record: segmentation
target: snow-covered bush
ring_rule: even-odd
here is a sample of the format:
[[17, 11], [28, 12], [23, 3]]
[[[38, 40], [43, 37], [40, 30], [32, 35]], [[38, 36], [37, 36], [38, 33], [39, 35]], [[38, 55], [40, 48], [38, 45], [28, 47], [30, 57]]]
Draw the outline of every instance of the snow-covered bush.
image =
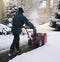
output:
[[15, 5], [14, 1], [10, 0], [12, 1], [9, 1], [5, 8], [4, 16], [3, 19], [3, 23], [6, 25], [11, 27], [12, 25], [11, 26], [13, 19], [13, 18], [16, 14], [18, 8], [16, 4]]
[[58, 30], [60, 30], [60, 1], [58, 1], [58, 4], [54, 14], [51, 18], [50, 21], [50, 26], [57, 29]]
[[51, 17], [50, 22], [50, 26], [54, 28], [56, 25], [57, 19], [56, 18], [57, 14], [55, 14]]
[[7, 35], [11, 33], [11, 28], [10, 28], [7, 26], [3, 24], [0, 24], [0, 35], [5, 34], [3, 35]]

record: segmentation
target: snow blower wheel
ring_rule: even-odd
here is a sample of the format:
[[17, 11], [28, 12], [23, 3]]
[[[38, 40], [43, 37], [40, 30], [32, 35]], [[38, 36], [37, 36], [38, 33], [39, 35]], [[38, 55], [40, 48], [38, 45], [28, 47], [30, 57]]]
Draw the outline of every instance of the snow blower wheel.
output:
[[38, 40], [37, 42], [35, 38], [35, 40], [33, 39], [34, 40], [29, 39], [28, 41], [28, 45], [36, 48], [39, 47], [40, 43]]

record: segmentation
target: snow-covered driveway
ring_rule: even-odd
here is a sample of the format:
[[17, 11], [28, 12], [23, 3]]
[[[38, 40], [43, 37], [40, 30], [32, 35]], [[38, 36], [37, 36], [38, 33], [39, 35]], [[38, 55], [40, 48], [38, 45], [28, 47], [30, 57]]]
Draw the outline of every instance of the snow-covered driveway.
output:
[[[47, 41], [46, 45], [45, 45], [34, 50], [20, 55], [15, 57], [15, 58], [9, 61], [10, 62], [60, 62], [60, 32], [58, 31], [53, 31], [54, 29], [50, 27], [49, 26], [48, 22], [47, 24], [39, 25], [36, 26], [37, 30], [37, 32], [43, 32], [41, 33], [46, 32], [47, 34]], [[0, 52], [3, 52], [1, 50], [5, 50], [5, 51], [9, 50], [11, 44], [13, 39], [13, 36], [11, 35], [6, 35], [8, 36], [1, 35], [3, 36], [0, 36]], [[21, 45], [27, 42], [27, 39], [28, 41], [27, 35], [24, 35], [23, 37], [22, 35], [20, 41]], [[23, 39], [23, 40], [22, 41], [22, 39]]]

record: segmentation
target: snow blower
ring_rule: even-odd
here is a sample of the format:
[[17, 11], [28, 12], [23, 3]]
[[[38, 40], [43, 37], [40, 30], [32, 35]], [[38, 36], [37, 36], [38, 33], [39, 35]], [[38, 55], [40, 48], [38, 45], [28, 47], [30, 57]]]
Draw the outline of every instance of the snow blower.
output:
[[30, 36], [29, 37], [29, 32], [27, 30], [26, 28], [26, 31], [29, 38], [28, 43], [29, 46], [32, 46], [36, 48], [40, 46], [46, 45], [45, 44], [47, 41], [47, 34], [45, 33], [39, 33], [33, 34]]

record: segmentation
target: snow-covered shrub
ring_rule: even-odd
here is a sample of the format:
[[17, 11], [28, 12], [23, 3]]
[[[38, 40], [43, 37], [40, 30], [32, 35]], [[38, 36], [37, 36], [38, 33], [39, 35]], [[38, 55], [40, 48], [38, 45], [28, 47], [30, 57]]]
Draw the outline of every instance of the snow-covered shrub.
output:
[[[11, 0], [11, 2], [10, 0], [5, 8], [4, 16], [3, 19], [3, 23], [8, 26], [11, 27], [12, 25], [13, 18], [16, 14], [17, 10], [18, 9], [17, 4], [14, 3], [14, 1]], [[12, 2], [13, 2], [13, 3], [12, 3]]]
[[56, 25], [56, 29], [60, 30], [60, 18], [58, 21], [57, 19]]
[[56, 25], [57, 19], [56, 18], [56, 14], [54, 15], [50, 18], [50, 26], [54, 28]]
[[60, 2], [58, 2], [58, 4], [54, 14], [51, 18], [50, 21], [50, 26], [59, 30], [60, 30]]
[[7, 35], [11, 33], [11, 28], [10, 28], [7, 26], [3, 24], [0, 24], [0, 35], [5, 34], [3, 35]]

